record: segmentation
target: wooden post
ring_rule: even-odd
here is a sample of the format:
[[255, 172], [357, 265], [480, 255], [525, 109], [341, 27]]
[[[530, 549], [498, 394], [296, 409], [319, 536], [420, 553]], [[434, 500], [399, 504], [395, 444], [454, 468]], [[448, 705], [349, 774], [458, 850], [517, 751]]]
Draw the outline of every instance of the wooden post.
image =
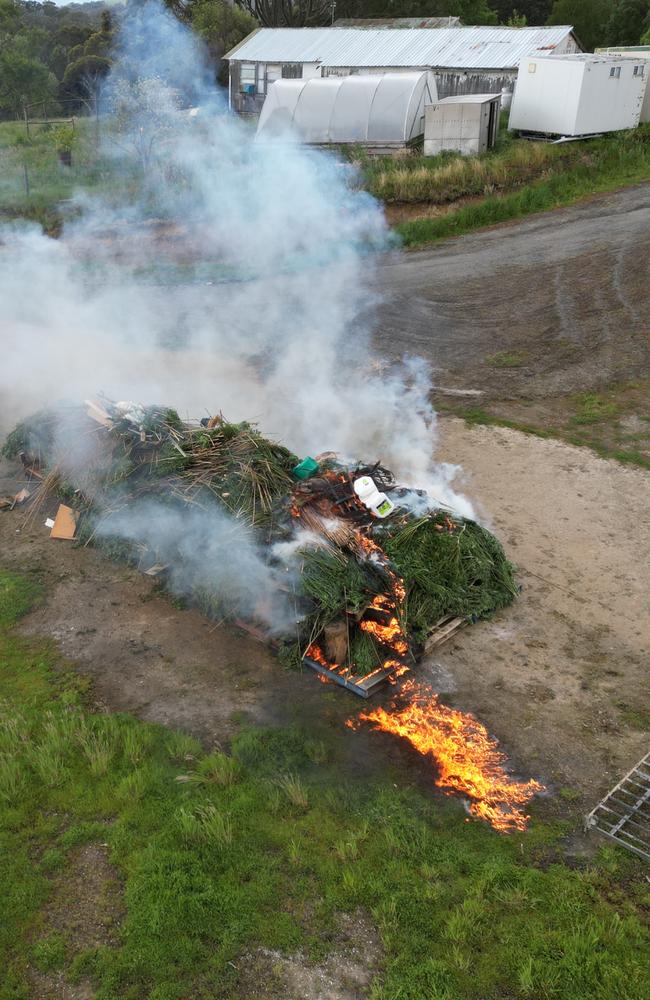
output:
[[24, 106], [23, 110], [24, 112], [24, 118], [26, 129], [26, 131], [28, 138], [31, 138], [30, 133], [29, 125], [29, 121], [27, 109], [27, 106]]

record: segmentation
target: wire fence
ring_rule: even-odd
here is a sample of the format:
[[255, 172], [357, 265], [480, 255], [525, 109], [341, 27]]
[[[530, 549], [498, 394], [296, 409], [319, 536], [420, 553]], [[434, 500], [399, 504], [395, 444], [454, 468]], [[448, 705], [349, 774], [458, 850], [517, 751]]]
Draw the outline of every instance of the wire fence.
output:
[[20, 214], [27, 204], [55, 205], [70, 199], [78, 187], [99, 182], [110, 169], [103, 146], [109, 109], [108, 102], [95, 98], [83, 101], [38, 102], [25, 105], [20, 119], [4, 123], [0, 134], [0, 215]]

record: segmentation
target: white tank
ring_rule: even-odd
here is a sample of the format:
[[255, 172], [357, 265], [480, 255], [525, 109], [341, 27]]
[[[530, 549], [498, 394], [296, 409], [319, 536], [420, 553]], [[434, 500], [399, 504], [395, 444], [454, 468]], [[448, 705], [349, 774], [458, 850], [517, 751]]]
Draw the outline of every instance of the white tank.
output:
[[355, 492], [363, 504], [374, 514], [380, 518], [384, 518], [390, 514], [395, 508], [395, 506], [385, 493], [379, 491], [373, 479], [367, 476], [364, 476], [357, 479], [353, 484]]

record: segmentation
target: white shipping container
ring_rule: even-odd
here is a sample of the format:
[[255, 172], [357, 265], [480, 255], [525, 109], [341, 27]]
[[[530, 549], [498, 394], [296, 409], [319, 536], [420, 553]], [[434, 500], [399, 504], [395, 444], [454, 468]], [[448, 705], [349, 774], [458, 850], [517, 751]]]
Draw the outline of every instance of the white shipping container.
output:
[[[650, 74], [650, 45], [646, 46], [628, 47], [612, 47], [605, 49], [596, 50], [597, 54], [613, 55], [623, 58], [635, 60], [637, 63], [644, 59], [646, 68], [645, 75], [647, 79]], [[650, 83], [646, 82], [645, 95], [640, 117], [640, 123], [650, 123]]]
[[639, 123], [648, 75], [648, 63], [641, 58], [637, 64], [632, 60], [606, 55], [579, 54], [568, 56], [528, 57], [520, 62], [510, 113], [509, 128], [527, 132], [565, 136], [587, 135], [636, 127]]

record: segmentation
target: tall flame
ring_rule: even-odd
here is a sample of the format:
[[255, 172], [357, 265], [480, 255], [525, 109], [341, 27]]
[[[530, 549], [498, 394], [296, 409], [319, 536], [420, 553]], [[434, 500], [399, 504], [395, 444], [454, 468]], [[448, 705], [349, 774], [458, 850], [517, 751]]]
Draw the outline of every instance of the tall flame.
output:
[[428, 687], [410, 679], [402, 685], [398, 701], [388, 710], [381, 707], [360, 714], [356, 720], [349, 720], [348, 725], [355, 729], [361, 720], [370, 723], [374, 728], [400, 736], [422, 755], [433, 759], [437, 765], [436, 785], [449, 793], [458, 792], [468, 797], [470, 814], [488, 821], [497, 830], [503, 833], [525, 830], [529, 818], [525, 813], [525, 807], [534, 795], [544, 790], [544, 786], [535, 780], [521, 781], [508, 774], [505, 767], [507, 758], [483, 725], [473, 715], [461, 712], [441, 703], [437, 695]]

